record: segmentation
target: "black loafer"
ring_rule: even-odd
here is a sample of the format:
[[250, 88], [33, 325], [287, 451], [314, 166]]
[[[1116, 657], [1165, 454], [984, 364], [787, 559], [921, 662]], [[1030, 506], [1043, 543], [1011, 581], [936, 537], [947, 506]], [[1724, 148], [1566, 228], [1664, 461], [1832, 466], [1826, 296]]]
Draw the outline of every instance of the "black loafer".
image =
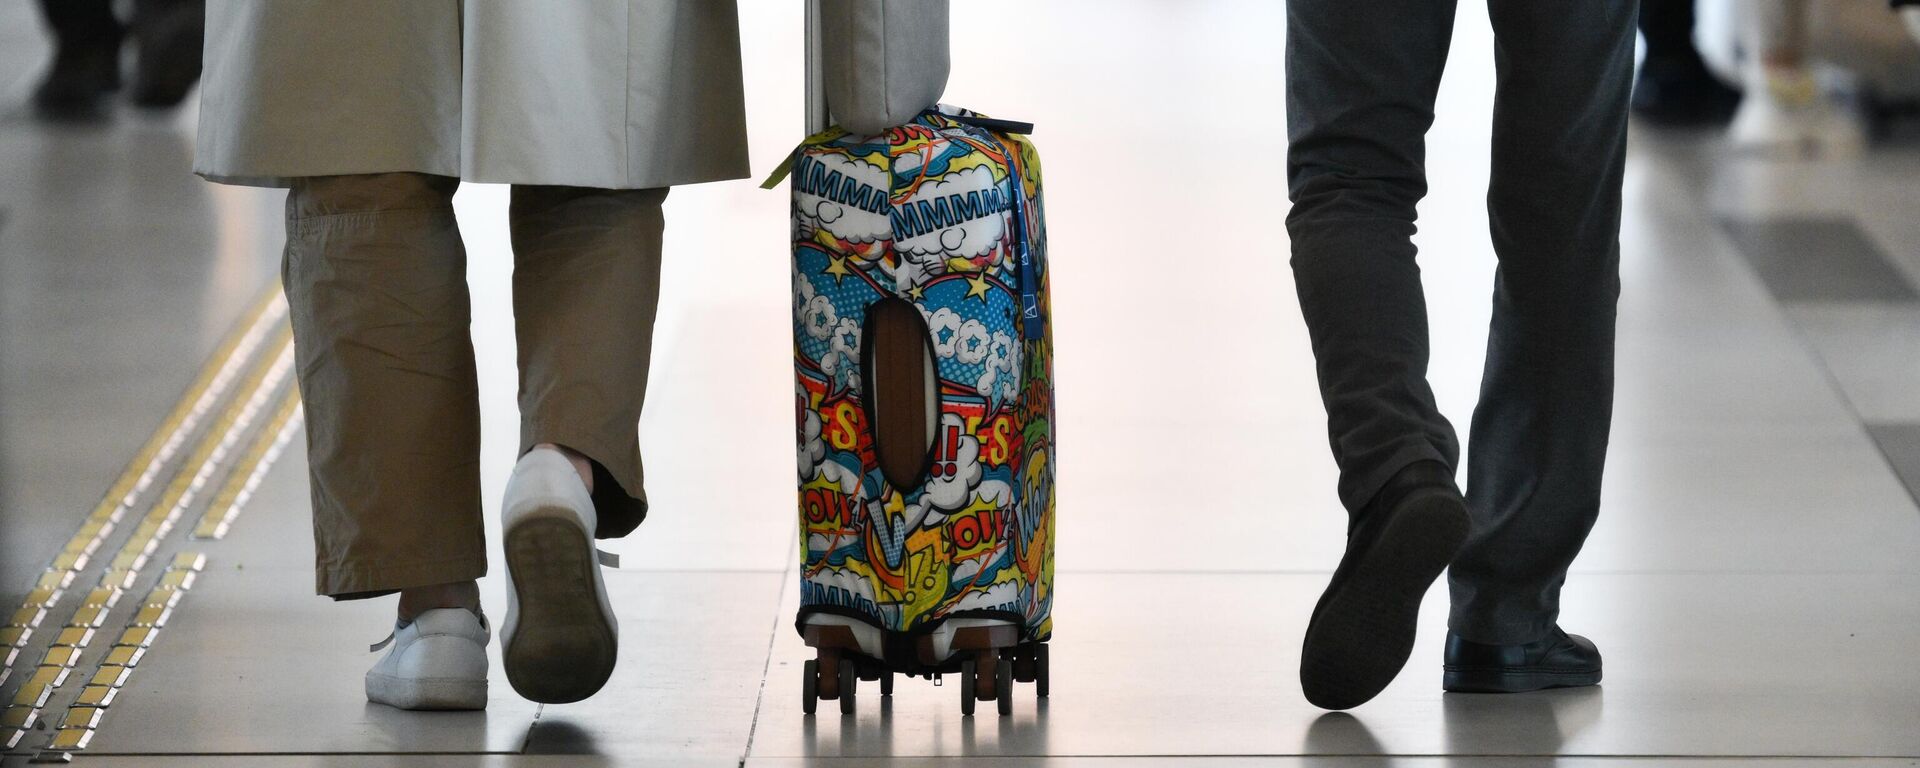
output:
[[1514, 645], [1493, 645], [1471, 642], [1449, 632], [1445, 650], [1443, 689], [1453, 692], [1514, 693], [1554, 688], [1590, 686], [1600, 683], [1602, 675], [1602, 659], [1597, 647], [1585, 637], [1568, 634], [1556, 626], [1546, 638], [1531, 643]]
[[1349, 534], [1346, 553], [1313, 614], [1303, 644], [1300, 678], [1305, 697], [1316, 706], [1334, 711], [1364, 704], [1387, 686], [1403, 668], [1414, 644], [1420, 601], [1463, 544], [1470, 528], [1466, 504], [1453, 482], [1451, 472], [1437, 462], [1422, 462], [1402, 470], [1360, 517]]
[[129, 98], [137, 105], [149, 108], [165, 108], [180, 105], [201, 76], [205, 15], [204, 3], [142, 3], [137, 6], [132, 28], [137, 44], [137, 66]]
[[54, 117], [83, 118], [99, 116], [104, 110], [106, 97], [120, 88], [120, 42], [118, 37], [95, 42], [60, 44], [44, 78], [33, 93], [33, 103], [44, 114]]

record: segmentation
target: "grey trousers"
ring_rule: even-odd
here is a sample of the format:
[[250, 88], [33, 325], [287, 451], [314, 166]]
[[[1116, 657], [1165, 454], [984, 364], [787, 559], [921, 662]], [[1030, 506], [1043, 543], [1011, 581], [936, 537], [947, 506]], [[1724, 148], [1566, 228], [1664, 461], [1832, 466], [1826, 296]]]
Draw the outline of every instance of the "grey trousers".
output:
[[[295, 338], [297, 375], [306, 410], [318, 593], [345, 599], [477, 578], [487, 572], [479, 468], [479, 411], [464, 250], [451, 203], [458, 179], [414, 173], [297, 178], [289, 189], [283, 274]], [[637, 430], [646, 387], [652, 332], [658, 300], [664, 189], [621, 190], [515, 185], [509, 215], [514, 258], [513, 303], [518, 347], [521, 454], [540, 442], [563, 445], [587, 456], [595, 467], [594, 499], [601, 538], [626, 535], [646, 514]]]
[[[1557, 622], [1560, 587], [1597, 514], [1611, 416], [1621, 185], [1634, 48], [1635, 0], [1489, 0], [1498, 73], [1488, 207], [1499, 266], [1482, 392], [1472, 423], [1467, 492], [1474, 523], [1470, 539], [1449, 572], [1453, 603], [1449, 628], [1472, 641], [1523, 643], [1543, 637]], [[1460, 447], [1425, 378], [1429, 349], [1424, 296], [1412, 243], [1416, 203], [1425, 195], [1424, 144], [1452, 32], [1456, 0], [1289, 0], [1286, 58], [1292, 267], [1314, 351], [1343, 503], [1357, 515], [1395, 472], [1421, 459], [1457, 466]]]

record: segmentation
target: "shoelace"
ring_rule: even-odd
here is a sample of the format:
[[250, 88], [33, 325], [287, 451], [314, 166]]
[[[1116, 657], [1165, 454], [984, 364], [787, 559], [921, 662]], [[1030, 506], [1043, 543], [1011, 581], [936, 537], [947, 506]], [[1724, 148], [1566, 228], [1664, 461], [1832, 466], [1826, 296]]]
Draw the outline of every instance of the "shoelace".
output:
[[[379, 652], [392, 644], [396, 637], [399, 630], [403, 629], [411, 624], [411, 620], [400, 620], [395, 623], [395, 628], [382, 640], [369, 646], [369, 653]], [[596, 548], [596, 559], [599, 565], [616, 570], [620, 568], [620, 555]], [[476, 612], [484, 626], [486, 622], [484, 614]]]

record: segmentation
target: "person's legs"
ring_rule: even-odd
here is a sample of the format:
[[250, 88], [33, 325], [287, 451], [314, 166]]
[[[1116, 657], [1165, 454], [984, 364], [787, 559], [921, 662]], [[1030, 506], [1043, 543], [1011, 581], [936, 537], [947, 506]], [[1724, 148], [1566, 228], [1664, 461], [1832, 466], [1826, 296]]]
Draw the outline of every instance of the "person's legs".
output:
[[1412, 240], [1416, 204], [1425, 192], [1424, 143], [1453, 28], [1454, 0], [1401, 0], [1358, 4], [1335, 0], [1293, 0], [1288, 4], [1287, 75], [1290, 192], [1294, 204], [1288, 219], [1297, 292], [1313, 346], [1339, 480], [1339, 495], [1351, 516], [1346, 553], [1311, 618], [1302, 651], [1301, 682], [1308, 699], [1318, 706], [1342, 710], [1372, 698], [1396, 676], [1412, 649], [1421, 599], [1466, 535], [1467, 516], [1452, 477], [1458, 439], [1438, 410], [1425, 376], [1429, 350], [1424, 298]]
[[1728, 132], [1735, 148], [1748, 153], [1785, 159], [1853, 158], [1864, 151], [1867, 133], [1862, 118], [1852, 108], [1824, 94], [1813, 73], [1809, 15], [1812, 9], [1808, 0], [1751, 0], [1740, 4], [1742, 39], [1749, 54], [1743, 73], [1748, 93]]
[[1336, 0], [1291, 0], [1288, 5], [1287, 98], [1291, 210], [1287, 219], [1297, 292], [1315, 356], [1334, 458], [1340, 470], [1339, 498], [1356, 516], [1398, 470], [1419, 460], [1455, 465], [1459, 450], [1455, 432], [1438, 410], [1425, 376], [1429, 352], [1426, 306], [1412, 239], [1417, 202], [1425, 195], [1424, 142], [1451, 37], [1455, 0], [1401, 0], [1358, 4]]
[[120, 86], [119, 60], [120, 46], [125, 30], [112, 11], [111, 0], [40, 0], [41, 13], [54, 37], [54, 57], [33, 98], [39, 108], [56, 111], [85, 110], [96, 106], [99, 99]]
[[[288, 192], [284, 278], [296, 343], [297, 370], [306, 411], [319, 592], [339, 598], [367, 597], [420, 587], [425, 593], [411, 607], [434, 607], [430, 587], [477, 580], [487, 568], [480, 499], [478, 410], [464, 252], [450, 202], [458, 179], [410, 173], [298, 178]], [[455, 586], [443, 598], [454, 599], [465, 593]]]
[[1626, 150], [1627, 110], [1634, 55], [1634, 0], [1490, 0], [1499, 77], [1494, 120], [1493, 155], [1488, 201], [1494, 248], [1500, 260], [1482, 392], [1470, 432], [1468, 497], [1474, 518], [1473, 534], [1449, 571], [1453, 603], [1449, 629], [1466, 640], [1487, 644], [1522, 644], [1545, 638], [1556, 625], [1560, 587], [1597, 514], [1611, 418], [1622, 174]]
[[623, 190], [517, 185], [513, 188], [510, 217], [515, 258], [514, 303], [519, 349], [522, 454], [540, 444], [558, 445], [590, 460], [594, 470], [592, 486], [601, 539], [626, 535], [642, 521], [646, 508], [637, 428], [646, 390], [654, 320], [658, 301], [665, 189]]
[[509, 610], [502, 631], [502, 656], [508, 680], [523, 696], [546, 704], [579, 701], [597, 692], [611, 675], [617, 659], [617, 623], [604, 588], [593, 539], [623, 536], [638, 526], [646, 514], [637, 432], [646, 386], [658, 290], [665, 190], [623, 190], [515, 185], [509, 216], [515, 255], [514, 302], [519, 347], [522, 454], [508, 482], [502, 513]]

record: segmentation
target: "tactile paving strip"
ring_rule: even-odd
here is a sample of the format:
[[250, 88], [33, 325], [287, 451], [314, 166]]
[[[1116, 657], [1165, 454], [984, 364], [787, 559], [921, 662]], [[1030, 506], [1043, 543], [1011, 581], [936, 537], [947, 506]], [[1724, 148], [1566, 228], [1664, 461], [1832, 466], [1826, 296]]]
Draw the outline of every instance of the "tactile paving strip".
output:
[[123, 630], [107, 656], [89, 677], [84, 688], [62, 717], [49, 749], [61, 751], [83, 751], [90, 742], [117, 694], [128, 682], [145, 651], [154, 641], [164, 626], [166, 618], [192, 584], [193, 576], [205, 568], [207, 558], [201, 553], [183, 552], [171, 562], [159, 581], [147, 594], [139, 610]]
[[[82, 600], [71, 601], [68, 590], [119, 528], [130, 511], [139, 507], [157, 479], [172, 465], [223, 399], [240, 390], [198, 444], [202, 448], [219, 435], [215, 450], [180, 464], [180, 475], [197, 466], [193, 491], [224, 464], [225, 454], [285, 377], [291, 358], [286, 299], [277, 286], [257, 300], [240, 325], [222, 343], [176, 405], [37, 580], [22, 603], [0, 624], [0, 687], [17, 678], [20, 684], [6, 703], [9, 718], [0, 725], [0, 749], [16, 749], [33, 723], [43, 722], [39, 711], [81, 662], [86, 648], [121, 596], [137, 580], [138, 568], [111, 568]], [[141, 565], [185, 509], [176, 498], [172, 504], [155, 504], [156, 509], [180, 506], [157, 524], [152, 513], [131, 535], [121, 554], [137, 546]], [[40, 651], [28, 656], [28, 646], [44, 629], [52, 608], [74, 602], [72, 616]], [[166, 621], [171, 602], [145, 618], [158, 625]], [[15, 666], [23, 658], [40, 660], [31, 670], [15, 675]], [[118, 657], [138, 663], [138, 653]], [[251, 371], [244, 383], [236, 387], [243, 373]], [[264, 356], [257, 354], [272, 341]]]
[[130, 508], [134, 508], [213, 408], [229, 392], [236, 378], [246, 369], [258, 348], [279, 328], [283, 328], [288, 306], [277, 287], [258, 300], [240, 327], [225, 340], [179, 402], [52, 561], [19, 608], [10, 615], [0, 633], [0, 646], [20, 647], [64, 593], [112, 533]]
[[234, 520], [263, 480], [287, 445], [302, 426], [303, 416], [302, 405], [297, 388], [289, 388], [273, 416], [261, 430], [206, 509], [192, 536], [197, 539], [222, 539], [228, 533]]

